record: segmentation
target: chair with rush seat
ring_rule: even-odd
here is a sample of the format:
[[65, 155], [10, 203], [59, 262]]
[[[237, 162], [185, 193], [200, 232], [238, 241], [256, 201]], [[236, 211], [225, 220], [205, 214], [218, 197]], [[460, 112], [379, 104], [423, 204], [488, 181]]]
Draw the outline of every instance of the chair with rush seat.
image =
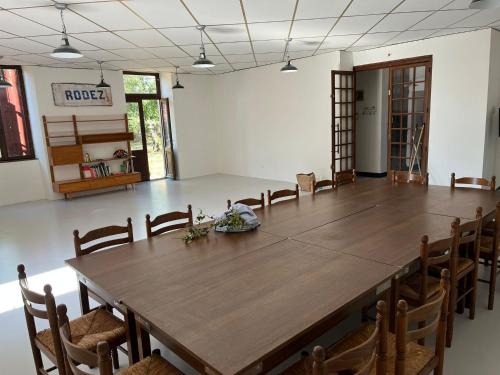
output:
[[421, 185], [428, 186], [428, 180], [429, 174], [427, 173], [423, 175], [412, 173], [405, 171], [391, 171], [391, 180], [393, 184], [406, 183], [420, 184]]
[[313, 195], [314, 195], [321, 191], [326, 190], [333, 190], [334, 188], [334, 182], [331, 180], [325, 179], [327, 180], [323, 180], [317, 181], [315, 182], [313, 188]]
[[[146, 225], [147, 237], [150, 238], [173, 230], [185, 228], [193, 225], [193, 220], [192, 209], [191, 205], [188, 205], [188, 211], [186, 212], [176, 211], [163, 214], [158, 216], [151, 221], [150, 214], [146, 215]], [[174, 224], [163, 226], [161, 225], [172, 222], [176, 222]], [[157, 227], [160, 226], [156, 231], [153, 227]]]
[[482, 279], [478, 279], [478, 281], [489, 284], [488, 310], [492, 310], [494, 306], [494, 299], [496, 282], [498, 271], [498, 261], [500, 241], [500, 202], [497, 202], [496, 206], [496, 210], [488, 215], [484, 216], [480, 244], [480, 259], [482, 259], [485, 267], [490, 267], [490, 271], [489, 280]]
[[[456, 178], [455, 173], [451, 173], [451, 181], [450, 185], [452, 189], [459, 188], [474, 188], [474, 186], [479, 187], [477, 188], [482, 189], [494, 191], [496, 188], [496, 177], [493, 175], [490, 181], [484, 178], [466, 177]], [[455, 186], [457, 185], [466, 185], [464, 186]]]
[[[235, 204], [243, 204], [248, 206], [254, 209], [257, 208], [264, 208], [265, 204], [264, 193], [260, 193], [260, 199], [252, 198], [241, 199], [235, 202], [234, 203]], [[232, 200], [227, 200], [227, 208], [230, 209], [233, 203], [231, 201]]]
[[356, 183], [357, 178], [355, 169], [344, 171], [334, 173], [334, 178], [333, 180], [334, 184], [334, 188], [338, 188], [340, 186], [353, 183]]
[[290, 199], [287, 200], [297, 199], [298, 201], [299, 197], [299, 186], [297, 183], [295, 186], [295, 190], [287, 189], [278, 190], [272, 193], [271, 192], [270, 190], [267, 190], [268, 201], [268, 205], [272, 205], [273, 201], [283, 198], [294, 197]]

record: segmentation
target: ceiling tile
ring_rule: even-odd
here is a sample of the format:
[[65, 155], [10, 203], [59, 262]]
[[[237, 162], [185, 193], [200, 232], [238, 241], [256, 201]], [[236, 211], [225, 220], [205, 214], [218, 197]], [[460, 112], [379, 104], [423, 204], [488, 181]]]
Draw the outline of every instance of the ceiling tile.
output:
[[121, 61], [111, 61], [107, 62], [121, 69], [129, 70], [130, 69], [141, 68], [145, 68], [145, 65], [144, 65], [137, 61], [131, 60], [123, 60], [125, 61], [119, 60]]
[[172, 58], [168, 58], [168, 61], [174, 65], [181, 66], [185, 66], [190, 65], [196, 60], [191, 57], [174, 57]]
[[442, 11], [438, 11], [411, 28], [411, 30], [433, 29], [437, 29], [446, 27], [463, 19], [477, 12], [476, 10], [466, 9], [468, 10], [456, 10]]
[[[182, 49], [192, 56], [198, 56], [201, 50], [200, 48], [200, 44], [197, 44], [193, 45], [181, 46]], [[207, 56], [213, 56], [220, 55], [220, 54], [216, 47], [212, 44], [205, 44], [204, 47], [205, 47], [205, 51]]]
[[8, 32], [13, 33], [20, 36], [39, 35], [47, 35], [54, 34], [60, 27], [58, 23], [57, 29], [50, 29], [44, 26], [43, 26], [14, 14], [7, 11], [0, 11], [0, 27], [4, 30]]
[[436, 32], [430, 35], [432, 37], [438, 37], [448, 35], [461, 33], [474, 31], [477, 29], [465, 28], [454, 28], [452, 29], [443, 29]]
[[[174, 43], [178, 45], [185, 45], [196, 44], [200, 43], [200, 33], [196, 28], [192, 27], [185, 27], [183, 28], [175, 28], [159, 29], [159, 31], [170, 39]], [[204, 36], [204, 40], [206, 40], [206, 36]]]
[[270, 53], [256, 54], [255, 56], [259, 64], [264, 64], [272, 62], [279, 62], [283, 61], [283, 53], [281, 52], [276, 52], [274, 53]]
[[18, 50], [6, 47], [1, 46], [1, 42], [0, 45], [0, 56], [2, 56], [7, 57], [7, 56], [23, 54], [23, 52]]
[[8, 39], [4, 39], [0, 40], [0, 45], [30, 53], [43, 53], [52, 51], [52, 47], [30, 40], [23, 38], [12, 38]]
[[57, 62], [57, 60], [44, 56], [32, 54], [27, 54], [29, 55], [19, 55], [14, 58], [19, 61], [22, 64], [26, 63], [29, 64], [48, 64]]
[[[33, 40], [50, 45], [54, 48], [59, 46], [61, 43], [61, 34], [55, 35], [33, 36], [29, 37], [29, 39]], [[99, 48], [91, 45], [80, 40], [76, 38], [72, 35], [69, 36], [69, 41], [72, 46], [82, 51], [95, 50], [99, 49]]]
[[245, 54], [252, 53], [251, 45], [250, 42], [237, 42], [235, 43], [218, 43], [217, 45], [222, 54]]
[[291, 38], [297, 38], [310, 37], [323, 36], [327, 35], [335, 23], [337, 19], [335, 18], [323, 18], [325, 19], [303, 20], [295, 20], [292, 25]]
[[384, 17], [383, 15], [369, 15], [365, 16], [345, 17], [341, 18], [332, 31], [329, 35], [337, 35], [358, 34], [365, 33]]
[[477, 27], [486, 26], [496, 21], [500, 20], [500, 8], [495, 8], [497, 9], [493, 9], [483, 10], [478, 12], [467, 18], [466, 19], [452, 25], [452, 27]]
[[159, 67], [170, 66], [170, 64], [163, 59], [143, 59], [145, 60], [140, 60], [141, 65], [145, 65], [147, 67], [152, 67], [156, 68]]
[[243, 15], [239, 1], [215, 0], [185, 0], [183, 1], [196, 18], [200, 24], [209, 25], [244, 23]]
[[338, 0], [334, 1], [330, 0], [308, 0], [304, 1], [299, 1], [299, 3], [295, 19], [325, 18], [326, 17], [339, 17], [348, 5], [351, 0]]
[[297, 59], [312, 56], [313, 51], [309, 50], [307, 51], [291, 51], [289, 54], [290, 58], [293, 59]]
[[240, 54], [232, 55], [228, 54], [230, 55], [225, 55], [226, 59], [232, 64], [234, 63], [249, 62], [255, 62], [255, 59], [253, 54]]
[[186, 53], [177, 47], [173, 46], [169, 47], [162, 47], [146, 48], [147, 51], [152, 54], [156, 56], [161, 58], [178, 57], [186, 57]]
[[[110, 49], [110, 53], [111, 52], [120, 56], [123, 58], [130, 59], [147, 59], [154, 58], [155, 56], [145, 50], [136, 48], [128, 48], [124, 49]], [[167, 48], [169, 47], [165, 47], [163, 48]]]
[[418, 30], [416, 31], [406, 31], [401, 33], [394, 38], [388, 41], [389, 44], [395, 44], [407, 42], [422, 39], [427, 37], [433, 33], [435, 31], [427, 30]]
[[407, 0], [397, 8], [394, 12], [407, 12], [424, 11], [439, 10], [444, 6], [450, 3], [450, 0]]
[[136, 45], [140, 47], [153, 47], [168, 46], [172, 46], [172, 44], [164, 35], [157, 31], [153, 29], [146, 30], [140, 30], [120, 31], [114, 32], [118, 35]]
[[256, 41], [252, 42], [254, 49], [255, 53], [260, 53], [279, 52], [283, 52], [285, 48], [286, 43], [285, 40], [271, 40], [269, 41]]
[[227, 42], [248, 41], [248, 34], [246, 28], [244, 24], [237, 24], [233, 25], [227, 25], [207, 26], [206, 31], [212, 40], [217, 43], [220, 42]]
[[396, 13], [387, 15], [384, 19], [375, 26], [370, 32], [381, 32], [402, 31], [406, 30], [412, 26], [419, 22], [432, 13], [430, 12], [416, 12], [414, 13]]
[[289, 47], [288, 47], [290, 51], [316, 50], [319, 46], [323, 39], [323, 37], [318, 37], [320, 38], [310, 38], [294, 39], [289, 43]]
[[250, 34], [252, 41], [261, 40], [281, 39], [285, 40], [287, 38], [291, 23], [290, 21], [285, 21], [283, 22], [255, 23], [248, 24]]
[[[19, 15], [34, 21], [61, 31], [62, 26], [59, 11], [54, 7], [38, 7], [36, 8], [27, 8], [14, 10], [13, 12]], [[70, 11], [64, 11], [64, 19], [68, 33], [88, 32], [99, 31], [104, 31], [103, 28]]]
[[16, 35], [2, 31], [0, 31], [0, 38], [9, 38], [16, 37]]
[[104, 27], [109, 30], [119, 30], [142, 29], [150, 27], [125, 6], [118, 2], [96, 2], [98, 3], [80, 4], [71, 5], [70, 9], [79, 14]]
[[443, 8], [444, 10], [453, 9], [468, 9], [471, 2], [471, 0], [456, 0], [449, 4]]
[[93, 51], [86, 51], [82, 52], [86, 58], [102, 61], [111, 60], [124, 60], [128, 58], [126, 58], [106, 50], [95, 50]]
[[347, 10], [345, 15], [360, 15], [377, 14], [388, 13], [402, 1], [400, 0], [354, 0]]
[[233, 68], [237, 70], [242, 69], [246, 69], [254, 67], [256, 67], [256, 63], [254, 62], [240, 62], [232, 64]]
[[342, 49], [346, 48], [350, 46], [357, 40], [361, 37], [362, 34], [352, 34], [350, 35], [349, 35], [330, 36], [326, 38], [321, 46], [322, 50], [324, 48], [337, 48]]
[[292, 19], [296, 0], [243, 0], [244, 7], [247, 18], [247, 22], [254, 22], [277, 21], [290, 20]]
[[379, 33], [367, 34], [360, 38], [354, 45], [354, 47], [365, 46], [382, 45], [384, 44], [400, 33], [396, 32], [390, 32], [388, 33]]
[[52, 3], [52, 1], [48, 0], [21, 0], [23, 1], [17, 0], [0, 0], [0, 7], [6, 9], [20, 8], [29, 7], [45, 6], [53, 4]]
[[177, 27], [195, 26], [197, 24], [179, 0], [126, 0], [123, 3], [142, 17], [148, 22], [156, 28]]
[[109, 32], [98, 32], [96, 33], [75, 34], [76, 37], [84, 41], [97, 46], [104, 49], [112, 49], [131, 48], [135, 47], [132, 44]]

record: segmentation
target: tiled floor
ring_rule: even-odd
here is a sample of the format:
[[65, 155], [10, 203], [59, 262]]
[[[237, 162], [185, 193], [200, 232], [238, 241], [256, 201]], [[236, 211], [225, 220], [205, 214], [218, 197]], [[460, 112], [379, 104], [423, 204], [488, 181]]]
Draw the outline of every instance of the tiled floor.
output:
[[[64, 260], [73, 256], [72, 230], [78, 228], [82, 233], [94, 227], [124, 223], [127, 216], [133, 217], [135, 239], [145, 238], [144, 217], [147, 212], [153, 215], [163, 212], [185, 208], [189, 202], [195, 211], [200, 208], [210, 214], [220, 213], [225, 207], [226, 200], [254, 196], [268, 188], [274, 189], [288, 187], [292, 184], [274, 181], [223, 175], [214, 175], [176, 182], [162, 180], [137, 185], [136, 191], [123, 191], [78, 198], [71, 201], [43, 201], [0, 207], [0, 374], [35, 374], [17, 282], [16, 264], [25, 263], [32, 287], [41, 289], [45, 283], [52, 283], [58, 303], [68, 304], [70, 317], [78, 315], [79, 310], [74, 273], [64, 266]], [[500, 297], [494, 311], [486, 310], [487, 290], [485, 284], [480, 284], [477, 313], [474, 322], [459, 315], [456, 320], [454, 346], [446, 352], [445, 375], [500, 375], [500, 357], [497, 352], [500, 345]], [[354, 317], [343, 324], [336, 332], [328, 334], [318, 341], [325, 343], [345, 331], [357, 321], [359, 317]], [[190, 368], [182, 364], [164, 348], [163, 354], [178, 364], [181, 369], [188, 373], [195, 373]]]

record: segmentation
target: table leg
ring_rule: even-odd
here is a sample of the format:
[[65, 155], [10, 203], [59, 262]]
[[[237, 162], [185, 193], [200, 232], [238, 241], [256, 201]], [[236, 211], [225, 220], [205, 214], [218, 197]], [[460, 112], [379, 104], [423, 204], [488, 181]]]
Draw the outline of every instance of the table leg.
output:
[[149, 332], [139, 323], [136, 323], [137, 329], [137, 335], [139, 343], [138, 347], [140, 356], [140, 359], [143, 359], [151, 355], [151, 345]]
[[89, 300], [88, 289], [86, 285], [80, 281], [79, 282], [79, 291], [80, 303], [82, 315], [87, 314], [90, 310]]
[[133, 365], [135, 363], [139, 361], [139, 356], [137, 334], [137, 329], [136, 325], [135, 316], [133, 312], [126, 310], [125, 315], [125, 319], [127, 327], [127, 348], [129, 360], [129, 365]]

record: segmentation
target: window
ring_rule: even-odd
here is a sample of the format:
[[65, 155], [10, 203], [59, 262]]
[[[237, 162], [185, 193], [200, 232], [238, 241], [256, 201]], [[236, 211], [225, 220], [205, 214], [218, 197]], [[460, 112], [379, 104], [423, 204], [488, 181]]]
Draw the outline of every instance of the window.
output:
[[27, 159], [34, 159], [34, 152], [30, 128], [29, 119], [26, 102], [22, 72], [21, 68], [17, 66], [0, 66], [0, 74], [3, 70], [3, 78], [13, 86], [5, 89], [0, 89], [0, 161], [7, 161]]
[[159, 95], [160, 90], [159, 87], [159, 75], [152, 73], [146, 73], [124, 72], [124, 78], [125, 94], [150, 94]]

